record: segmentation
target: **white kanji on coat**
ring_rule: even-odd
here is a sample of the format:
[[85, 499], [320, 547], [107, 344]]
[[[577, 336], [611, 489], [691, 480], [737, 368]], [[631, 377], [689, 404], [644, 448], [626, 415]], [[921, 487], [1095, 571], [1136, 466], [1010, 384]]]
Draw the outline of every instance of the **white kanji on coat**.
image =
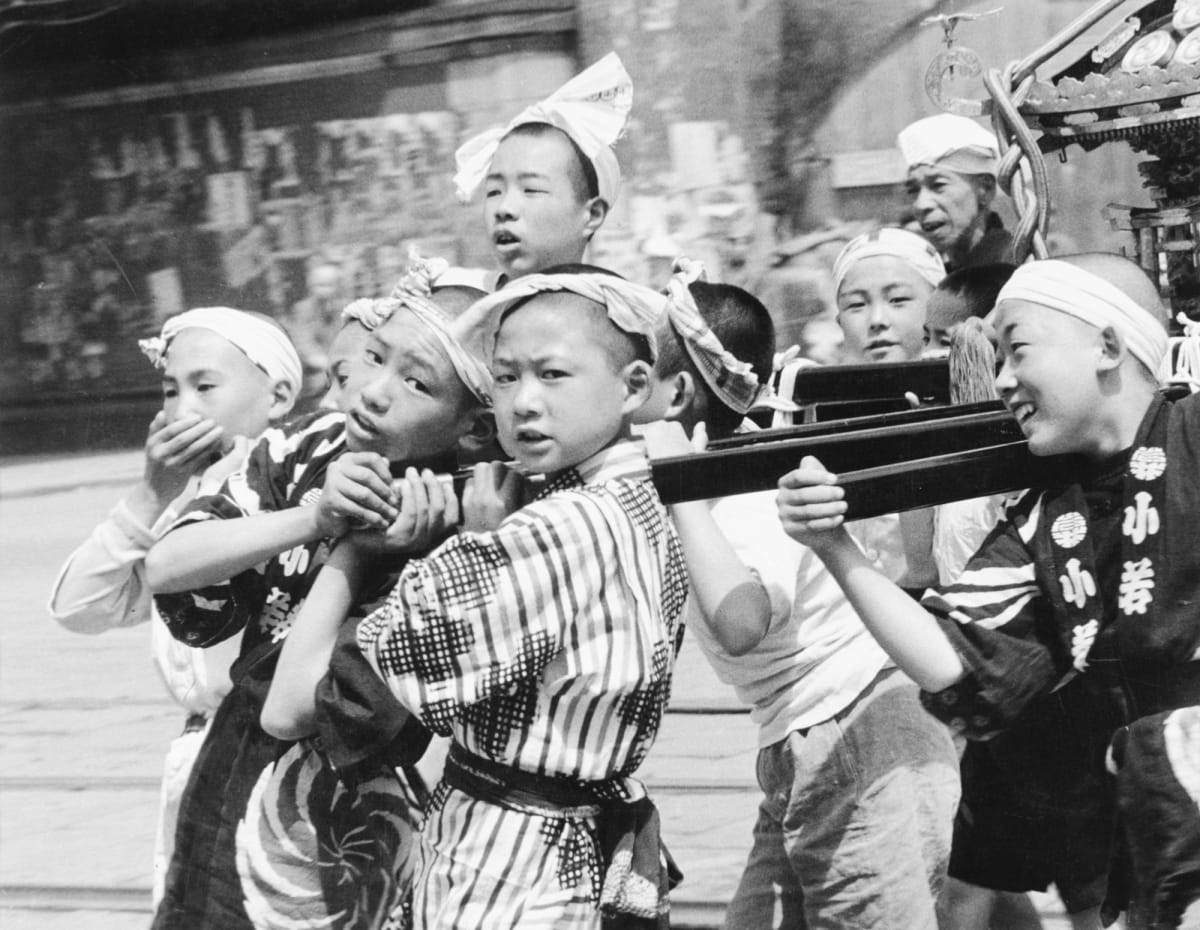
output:
[[1072, 632], [1071, 652], [1073, 659], [1073, 664], [1076, 669], [1082, 672], [1088, 667], [1087, 656], [1098, 632], [1098, 620], [1092, 619], [1086, 623], [1076, 626]]
[[1082, 608], [1086, 602], [1087, 598], [1096, 594], [1096, 586], [1092, 573], [1082, 568], [1079, 559], [1073, 558], [1066, 562], [1066, 574], [1060, 576], [1064, 599], [1077, 607]]
[[1149, 536], [1156, 534], [1160, 527], [1160, 518], [1157, 508], [1152, 505], [1152, 498], [1150, 494], [1144, 491], [1139, 491], [1134, 496], [1134, 503], [1125, 508], [1125, 514], [1122, 530], [1124, 534], [1132, 540], [1135, 545], [1139, 545]]
[[1137, 561], [1124, 561], [1119, 590], [1119, 607], [1125, 615], [1144, 615], [1153, 599], [1154, 579], [1155, 573], [1150, 558], [1142, 558]]
[[290, 592], [281, 589], [274, 585], [267, 596], [259, 622], [262, 632], [270, 634], [273, 642], [281, 642], [286, 636], [291, 624], [292, 606], [292, 596]]

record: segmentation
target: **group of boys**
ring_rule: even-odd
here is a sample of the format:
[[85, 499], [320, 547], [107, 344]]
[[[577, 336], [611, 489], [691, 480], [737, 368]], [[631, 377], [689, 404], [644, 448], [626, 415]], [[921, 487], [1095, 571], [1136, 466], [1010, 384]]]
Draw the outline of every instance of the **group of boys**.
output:
[[[194, 731], [204, 734], [183, 793], [154, 928], [664, 926], [676, 872], [660, 841], [657, 814], [633, 774], [654, 744], [686, 618], [762, 715], [764, 808], [730, 927], [772, 926], [779, 894], [787, 927], [934, 927], [958, 784], [949, 736], [920, 705], [981, 739], [1016, 720], [1026, 702], [1072, 678], [1093, 682], [1096, 733], [1118, 731], [1110, 752], [1123, 819], [1131, 926], [1176, 926], [1200, 891], [1195, 779], [1185, 769], [1194, 753], [1197, 553], [1187, 540], [1198, 502], [1196, 402], [1164, 403], [1150, 374], [1166, 343], [1156, 293], [1136, 268], [1112, 256], [1028, 264], [1001, 291], [994, 320], [1003, 364], [996, 385], [1038, 454], [1080, 455], [1078, 481], [1022, 497], [955, 583], [931, 590], [922, 607], [900, 592], [841, 527], [842, 489], [811, 459], [781, 479], [777, 505], [741, 501], [736, 517], [697, 503], [665, 509], [649, 479], [648, 455], [681, 453], [737, 430], [769, 378], [775, 336], [766, 309], [743, 290], [700, 282], [698, 270], [683, 263], [663, 294], [578, 262], [618, 191], [614, 143], [630, 108], [629, 81], [613, 55], [504, 127], [463, 146], [457, 183], [467, 197], [484, 184], [486, 223], [506, 280], [490, 295], [430, 261], [415, 267], [388, 298], [352, 303], [333, 360], [335, 407], [280, 426], [300, 383], [296, 353], [274, 322], [234, 310], [196, 310], [172, 320], [148, 350], [164, 372], [165, 412], [151, 425], [144, 482], [64, 569], [52, 608], [83, 630], [147, 619], [153, 605], [195, 669], [212, 646], [241, 636], [228, 682], [192, 679], [213, 695]], [[434, 734], [452, 739], [442, 779], [430, 794], [414, 766]], [[442, 477], [474, 462], [460, 501]], [[739, 532], [762, 558], [743, 560]], [[856, 256], [881, 254], [876, 236]]]

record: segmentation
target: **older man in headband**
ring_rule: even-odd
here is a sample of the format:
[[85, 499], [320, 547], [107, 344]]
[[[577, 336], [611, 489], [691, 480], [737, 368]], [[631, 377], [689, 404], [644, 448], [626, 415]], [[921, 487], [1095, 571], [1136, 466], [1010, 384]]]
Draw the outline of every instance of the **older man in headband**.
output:
[[905, 191], [915, 219], [924, 235], [939, 249], [949, 270], [970, 265], [1012, 261], [1012, 237], [1004, 228], [999, 216], [990, 209], [996, 190], [996, 173], [999, 155], [995, 138], [981, 126], [967, 118], [950, 114], [941, 114], [914, 122], [900, 132], [897, 140], [907, 168]]
[[620, 170], [612, 146], [623, 134], [632, 104], [632, 82], [615, 53], [610, 53], [544, 100], [525, 109], [505, 126], [490, 129], [466, 142], [455, 152], [458, 169], [454, 179], [460, 201], [469, 202], [483, 186], [485, 193], [485, 220], [487, 233], [504, 274], [511, 278], [545, 269], [551, 266], [580, 261], [590, 240], [616, 202], [620, 188]]

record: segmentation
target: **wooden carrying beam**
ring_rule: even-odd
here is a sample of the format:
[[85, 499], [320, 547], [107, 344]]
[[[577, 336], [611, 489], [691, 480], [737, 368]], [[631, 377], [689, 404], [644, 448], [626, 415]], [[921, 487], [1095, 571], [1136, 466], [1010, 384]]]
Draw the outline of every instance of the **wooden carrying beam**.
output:
[[741, 444], [728, 444], [701, 454], [652, 461], [652, 478], [665, 504], [774, 489], [782, 476], [799, 465], [802, 456], [813, 455], [838, 476], [846, 491], [849, 520], [1043, 484], [1058, 467], [1057, 460], [1037, 459], [1029, 451], [1017, 424], [1005, 409], [963, 412], [963, 408], [949, 407], [936, 412], [912, 411], [910, 415], [927, 414], [923, 420], [877, 425], [885, 417], [867, 418], [855, 429], [852, 421], [836, 424], [836, 430], [823, 433], [821, 424], [773, 433], [793, 435], [766, 441], [757, 433]]
[[876, 400], [888, 398], [903, 399], [906, 392], [911, 392], [924, 402], [948, 403], [950, 398], [948, 359], [942, 358], [904, 362], [805, 367], [796, 372], [792, 399], [799, 404], [824, 404]]

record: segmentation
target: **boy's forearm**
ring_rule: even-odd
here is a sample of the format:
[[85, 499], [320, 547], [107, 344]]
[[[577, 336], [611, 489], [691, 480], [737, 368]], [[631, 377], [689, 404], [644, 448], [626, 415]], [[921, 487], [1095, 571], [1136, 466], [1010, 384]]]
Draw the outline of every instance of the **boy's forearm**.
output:
[[339, 546], [319, 573], [285, 640], [260, 717], [261, 726], [269, 734], [284, 741], [300, 739], [315, 734], [316, 687], [328, 670], [339, 631], [353, 605], [362, 581], [362, 564], [350, 545]]
[[211, 520], [181, 527], [169, 533], [154, 545], [146, 557], [146, 576], [149, 587], [156, 593], [173, 593], [192, 590], [225, 581], [295, 546], [313, 541], [320, 536], [313, 505], [229, 520]]
[[679, 534], [693, 590], [700, 609], [709, 622], [713, 634], [723, 649], [735, 656], [744, 654], [755, 647], [765, 636], [770, 623], [770, 600], [763, 585], [742, 562], [713, 519], [706, 502], [692, 502], [672, 506], [671, 515]]
[[869, 631], [898, 666], [926, 691], [937, 692], [959, 681], [965, 672], [961, 659], [934, 617], [887, 578], [870, 562], [844, 531], [838, 544], [818, 548], [817, 553], [842, 589]]

